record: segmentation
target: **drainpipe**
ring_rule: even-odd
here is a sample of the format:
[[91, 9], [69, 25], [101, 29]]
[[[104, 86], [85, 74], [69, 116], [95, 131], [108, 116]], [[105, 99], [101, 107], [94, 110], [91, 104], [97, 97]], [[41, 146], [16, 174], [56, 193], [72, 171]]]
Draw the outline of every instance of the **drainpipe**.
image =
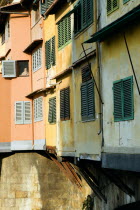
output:
[[[101, 72], [102, 68], [101, 57], [101, 49], [100, 42], [96, 42], [96, 50], [97, 62], [97, 66], [99, 78], [99, 91], [101, 95], [102, 98], [102, 76]], [[99, 18], [98, 18], [100, 14], [99, 15], [100, 7], [100, 0], [96, 0], [95, 3], [95, 28], [96, 32], [98, 31], [100, 27], [99, 22]], [[100, 129], [98, 133], [98, 135], [102, 134], [102, 146], [104, 146], [104, 142], [103, 127], [103, 103], [100, 102], [100, 114], [99, 112], [100, 116]]]

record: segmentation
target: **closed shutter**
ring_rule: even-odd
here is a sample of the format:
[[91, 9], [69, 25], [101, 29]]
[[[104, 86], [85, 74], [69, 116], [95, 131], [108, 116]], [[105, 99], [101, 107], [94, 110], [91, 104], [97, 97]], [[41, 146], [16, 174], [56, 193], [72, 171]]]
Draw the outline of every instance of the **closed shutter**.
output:
[[122, 81], [118, 81], [120, 82], [114, 82], [113, 88], [114, 96], [114, 117], [115, 121], [118, 121], [123, 118], [123, 106], [122, 102], [123, 98], [121, 97], [123, 97], [122, 92]]
[[24, 124], [30, 124], [31, 122], [31, 102], [27, 101], [25, 101], [24, 104]]
[[87, 82], [82, 83], [81, 88], [81, 114], [83, 122], [85, 120], [93, 120], [95, 117], [95, 106], [94, 89], [94, 83], [92, 79]]
[[51, 66], [51, 40], [48, 40], [46, 43], [46, 67], [48, 70]]
[[65, 93], [64, 100], [64, 108], [65, 106], [64, 110], [65, 120], [71, 119], [70, 118], [70, 88], [66, 88], [65, 90], [64, 88]]
[[63, 120], [65, 119], [65, 115], [64, 112], [65, 114], [64, 105], [65, 105], [64, 102], [64, 98], [65, 94], [64, 89], [60, 91], [60, 119]]
[[122, 83], [123, 83], [123, 106], [124, 112], [123, 110], [124, 118], [127, 119], [132, 119], [133, 117], [133, 77], [129, 77], [128, 79], [124, 79]]
[[51, 58], [51, 62], [54, 67], [55, 63], [55, 37], [56, 36], [52, 37], [52, 50], [51, 54], [52, 54]]
[[21, 101], [17, 102], [15, 104], [15, 124], [23, 124], [24, 123], [23, 118], [23, 102]]
[[49, 110], [48, 121], [51, 123], [55, 123], [56, 121], [56, 97], [49, 99]]
[[37, 110], [38, 106], [37, 103], [37, 99], [34, 99], [34, 121], [38, 120], [37, 119]]
[[2, 77], [8, 78], [9, 77], [16, 77], [16, 61], [10, 60], [6, 61], [2, 61]]
[[[82, 0], [82, 26], [83, 28], [86, 27], [87, 23], [87, 17], [86, 19], [87, 15], [87, 0]], [[90, 1], [91, 0], [89, 0], [89, 1]]]
[[67, 41], [71, 40], [71, 16], [68, 16], [67, 19], [68, 24], [67, 33]]
[[[83, 83], [87, 81], [92, 79], [91, 72], [90, 68], [89, 70], [89, 65], [87, 65], [83, 67], [81, 73], [82, 71], [82, 83]], [[91, 64], [90, 67], [91, 69]]]
[[95, 105], [94, 100], [95, 102], [94, 97], [94, 85], [93, 80], [91, 80], [87, 82], [87, 95], [88, 109], [88, 119], [92, 119], [95, 118]]
[[114, 11], [117, 7], [118, 9], [119, 3], [119, 1], [117, 0], [113, 0], [113, 9]]
[[87, 109], [87, 87], [86, 83], [83, 83], [81, 86], [81, 114], [83, 122], [85, 120], [86, 120], [88, 114]]
[[38, 99], [38, 120], [42, 120], [43, 116], [43, 99], [44, 98], [40, 97]]
[[58, 25], [58, 47], [59, 49], [62, 45], [62, 23], [61, 21]]

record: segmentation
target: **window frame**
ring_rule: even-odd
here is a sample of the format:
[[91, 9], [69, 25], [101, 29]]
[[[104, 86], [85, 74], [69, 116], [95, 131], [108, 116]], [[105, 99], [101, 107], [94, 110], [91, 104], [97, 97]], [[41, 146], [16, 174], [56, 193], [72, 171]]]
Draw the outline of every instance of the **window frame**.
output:
[[[33, 73], [37, 71], [42, 68], [42, 47], [41, 46], [39, 47], [35, 50], [34, 51], [32, 54], [32, 69]], [[40, 60], [40, 64], [38, 64], [38, 60]]]
[[[127, 77], [123, 79], [118, 80], [113, 82], [113, 106], [114, 111], [113, 112], [114, 118], [114, 122], [126, 121], [130, 120], [134, 120], [134, 99], [133, 84], [133, 76], [128, 76], [130, 77]], [[132, 104], [131, 110], [132, 108], [131, 116], [127, 117], [124, 116], [124, 91], [123, 82], [127, 80], [131, 79], [129, 80], [131, 80], [131, 106]], [[122, 117], [120, 118], [115, 117], [115, 100], [114, 89], [114, 85], [118, 83], [120, 83], [121, 81], [121, 105]]]

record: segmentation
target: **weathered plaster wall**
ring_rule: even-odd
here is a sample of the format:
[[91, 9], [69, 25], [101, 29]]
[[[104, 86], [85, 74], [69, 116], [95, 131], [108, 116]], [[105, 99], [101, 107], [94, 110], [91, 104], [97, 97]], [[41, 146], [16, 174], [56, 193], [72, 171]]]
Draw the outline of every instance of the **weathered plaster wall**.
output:
[[131, 0], [124, 4], [123, 5], [123, 0], [120, 0], [119, 3], [119, 8], [113, 12], [111, 14], [107, 15], [107, 9], [106, 11], [107, 5], [107, 1], [105, 0], [101, 0], [99, 1], [100, 7], [99, 14], [98, 14], [100, 17], [100, 26], [101, 28], [105, 26], [113, 21], [114, 21], [128, 12], [135, 7], [140, 4], [140, 1], [138, 0]]
[[57, 166], [50, 160], [36, 153], [18, 153], [8, 157], [1, 155], [0, 159], [1, 165], [0, 193], [0, 209], [3, 210], [49, 210], [82, 210], [82, 203], [85, 199], [87, 195], [91, 193], [90, 189], [85, 184], [83, 181], [84, 186], [82, 191], [78, 189], [75, 185], [72, 185], [70, 181], [62, 174]]
[[[113, 81], [125, 78], [133, 74], [129, 59], [124, 40], [123, 36], [120, 32], [120, 34], [116, 34], [102, 44], [102, 65], [103, 67], [102, 72], [103, 84], [102, 82], [103, 91], [104, 111], [103, 115], [104, 119], [104, 131], [105, 147], [110, 147], [115, 149], [107, 149], [111, 151], [109, 152], [125, 153], [129, 152], [131, 154], [135, 153], [139, 153], [140, 149], [139, 133], [139, 118], [140, 120], [139, 102], [140, 100], [134, 77], [133, 78], [134, 104], [134, 120], [124, 121], [118, 122], [114, 122], [113, 109], [113, 91], [112, 89], [113, 85]], [[126, 37], [132, 60], [139, 85], [140, 81], [140, 77], [139, 70], [140, 66], [139, 62], [140, 58], [139, 50], [140, 46], [139, 38], [140, 32], [140, 23], [136, 23], [128, 29], [126, 29]]]

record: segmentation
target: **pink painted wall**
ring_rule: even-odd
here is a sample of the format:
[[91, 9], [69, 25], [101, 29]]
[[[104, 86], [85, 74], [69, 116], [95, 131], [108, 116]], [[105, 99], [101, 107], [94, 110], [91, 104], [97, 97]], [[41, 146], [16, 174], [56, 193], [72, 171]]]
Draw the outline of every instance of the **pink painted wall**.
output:
[[32, 128], [32, 124], [22, 125], [16, 125], [15, 122], [15, 113], [14, 106], [16, 101], [31, 101], [24, 96], [28, 95], [31, 91], [31, 56], [24, 53], [23, 52], [23, 51], [27, 46], [30, 42], [31, 39], [30, 34], [30, 17], [24, 17], [15, 15], [11, 15], [10, 20], [10, 31], [11, 35], [10, 39], [11, 43], [11, 51], [9, 55], [10, 59], [15, 60], [29, 60], [29, 76], [27, 77], [18, 77], [14, 79], [11, 80], [11, 137], [12, 141], [15, 140], [31, 140], [33, 139]]

